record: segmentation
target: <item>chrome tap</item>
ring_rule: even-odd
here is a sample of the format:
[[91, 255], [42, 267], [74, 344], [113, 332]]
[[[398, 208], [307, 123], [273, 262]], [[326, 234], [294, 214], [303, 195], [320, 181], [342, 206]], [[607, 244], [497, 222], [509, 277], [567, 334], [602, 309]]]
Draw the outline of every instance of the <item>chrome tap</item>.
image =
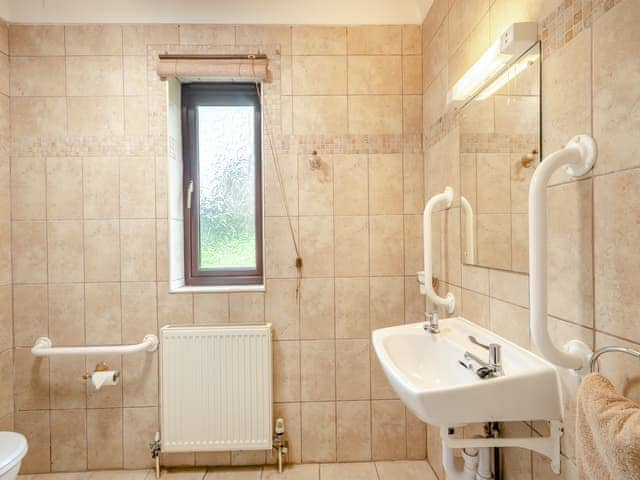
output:
[[436, 334], [440, 333], [439, 322], [439, 318], [437, 312], [433, 311], [435, 312], [427, 313], [425, 311], [425, 316], [429, 319], [428, 323], [425, 323], [424, 330], [430, 332], [428, 333]]
[[[488, 344], [489, 356], [489, 362], [484, 362], [474, 354], [468, 351], [464, 353], [464, 361], [459, 361], [460, 365], [475, 372], [481, 379], [497, 377], [503, 375], [503, 371], [501, 363], [501, 345], [494, 343]], [[479, 367], [475, 371], [471, 362], [475, 362]]]

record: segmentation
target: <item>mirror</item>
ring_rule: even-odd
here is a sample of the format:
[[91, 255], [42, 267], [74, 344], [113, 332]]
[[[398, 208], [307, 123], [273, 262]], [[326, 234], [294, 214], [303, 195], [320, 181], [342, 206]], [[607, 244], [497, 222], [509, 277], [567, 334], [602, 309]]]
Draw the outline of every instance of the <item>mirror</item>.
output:
[[541, 157], [540, 126], [540, 46], [538, 42], [505, 72], [492, 81], [462, 107], [460, 114], [460, 134], [461, 216], [461, 241], [462, 261], [466, 264], [523, 272], [528, 272], [528, 190], [530, 179]]

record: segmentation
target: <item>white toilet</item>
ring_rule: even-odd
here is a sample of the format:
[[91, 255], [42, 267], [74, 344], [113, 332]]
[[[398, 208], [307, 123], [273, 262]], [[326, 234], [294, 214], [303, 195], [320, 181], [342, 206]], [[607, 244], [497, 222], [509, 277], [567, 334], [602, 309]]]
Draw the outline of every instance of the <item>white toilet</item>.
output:
[[17, 432], [0, 432], [0, 480], [15, 480], [21, 467], [21, 462], [28, 450], [28, 446], [26, 438]]

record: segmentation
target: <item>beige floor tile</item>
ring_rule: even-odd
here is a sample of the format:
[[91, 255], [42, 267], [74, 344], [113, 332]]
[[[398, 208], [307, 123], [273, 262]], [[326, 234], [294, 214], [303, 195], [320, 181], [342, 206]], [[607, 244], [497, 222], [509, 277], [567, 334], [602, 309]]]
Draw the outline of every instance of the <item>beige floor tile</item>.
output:
[[[179, 468], [175, 469], [163, 470], [161, 476], [161, 480], [203, 480], [206, 474], [206, 469], [185, 469]], [[151, 471], [145, 480], [151, 480], [155, 479], [155, 474]]]
[[205, 477], [205, 480], [260, 480], [262, 473], [262, 467], [220, 467], [218, 468], [209, 469]]
[[263, 473], [262, 480], [319, 480], [319, 465], [315, 464], [300, 464], [298, 465], [293, 465], [286, 467], [282, 474], [278, 472], [276, 467], [265, 467]]
[[377, 462], [375, 463], [378, 474], [380, 480], [438, 480], [430, 466], [426, 461], [393, 461], [391, 462]]
[[339, 463], [337, 464], [324, 464], [320, 466], [320, 480], [378, 480], [378, 476], [376, 471], [375, 464], [371, 463]]

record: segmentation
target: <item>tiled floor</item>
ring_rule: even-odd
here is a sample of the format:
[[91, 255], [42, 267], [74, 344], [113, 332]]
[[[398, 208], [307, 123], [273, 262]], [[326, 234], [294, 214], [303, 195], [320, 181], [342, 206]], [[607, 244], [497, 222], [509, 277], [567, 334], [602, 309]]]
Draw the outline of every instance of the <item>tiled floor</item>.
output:
[[[273, 467], [219, 467], [207, 469], [172, 470], [163, 472], [162, 479], [171, 480], [438, 480], [426, 461], [397, 461], [393, 462], [318, 464], [293, 465], [286, 468], [282, 475]], [[154, 471], [146, 470], [130, 470], [128, 471], [102, 471], [75, 473], [64, 473], [29, 475], [20, 475], [19, 480], [155, 480]]]

